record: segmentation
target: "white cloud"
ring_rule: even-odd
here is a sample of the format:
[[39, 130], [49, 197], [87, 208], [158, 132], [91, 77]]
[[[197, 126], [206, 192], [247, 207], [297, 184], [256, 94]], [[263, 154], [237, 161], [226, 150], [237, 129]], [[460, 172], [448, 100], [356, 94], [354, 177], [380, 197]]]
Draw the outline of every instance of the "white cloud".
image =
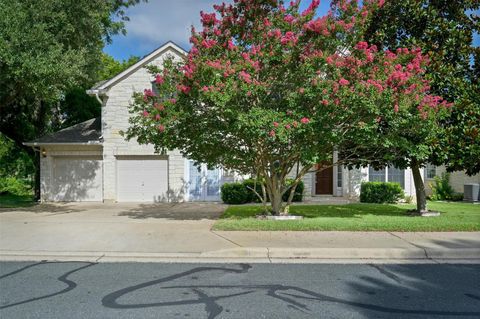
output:
[[127, 12], [127, 16], [131, 19], [126, 24], [127, 38], [132, 39], [141, 46], [147, 48], [155, 47], [169, 40], [173, 41], [184, 47], [188, 46], [188, 40], [190, 36], [190, 28], [192, 24], [198, 29], [200, 24], [200, 11], [213, 12], [213, 4], [221, 2], [217, 0], [151, 0], [147, 3], [141, 3], [131, 8]]

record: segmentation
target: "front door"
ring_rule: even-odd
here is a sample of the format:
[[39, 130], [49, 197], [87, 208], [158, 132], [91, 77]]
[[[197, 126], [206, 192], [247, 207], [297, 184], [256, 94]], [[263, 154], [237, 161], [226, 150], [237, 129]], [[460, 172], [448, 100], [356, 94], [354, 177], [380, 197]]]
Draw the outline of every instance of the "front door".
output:
[[[315, 194], [320, 195], [332, 195], [333, 193], [333, 168], [330, 164], [330, 167], [324, 169], [319, 171], [316, 173], [315, 190]], [[321, 164], [317, 164], [319, 165], [319, 169], [321, 168]]]
[[194, 161], [188, 161], [189, 165], [189, 187], [188, 195], [189, 201], [216, 201], [220, 200], [220, 192], [221, 170], [217, 168], [211, 170], [207, 169], [205, 164], [198, 166], [194, 165]]

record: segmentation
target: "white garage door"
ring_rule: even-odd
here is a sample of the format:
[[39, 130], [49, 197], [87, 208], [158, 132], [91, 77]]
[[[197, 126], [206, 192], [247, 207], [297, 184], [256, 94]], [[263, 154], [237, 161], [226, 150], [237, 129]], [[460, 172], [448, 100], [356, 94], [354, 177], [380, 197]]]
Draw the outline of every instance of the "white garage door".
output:
[[95, 157], [90, 156], [86, 157], [74, 156], [76, 157], [55, 157], [53, 163], [52, 200], [57, 201], [103, 201], [103, 187], [102, 161], [101, 156]]
[[122, 202], [158, 202], [167, 200], [166, 196], [168, 188], [168, 161], [165, 157], [157, 156], [130, 156], [126, 157], [117, 157], [117, 201]]

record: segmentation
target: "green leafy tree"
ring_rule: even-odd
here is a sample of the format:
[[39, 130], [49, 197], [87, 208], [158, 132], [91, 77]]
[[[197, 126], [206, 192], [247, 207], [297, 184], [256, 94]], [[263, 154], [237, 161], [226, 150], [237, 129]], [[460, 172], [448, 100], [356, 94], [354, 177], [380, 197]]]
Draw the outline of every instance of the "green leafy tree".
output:
[[[356, 148], [357, 159], [350, 164], [364, 165], [370, 163], [378, 167], [392, 164], [399, 167], [411, 166], [415, 181], [418, 211], [426, 210], [426, 202], [424, 186], [419, 169], [428, 162], [438, 164], [445, 164], [448, 170], [465, 170], [469, 174], [474, 174], [480, 171], [480, 144], [478, 140], [480, 117], [480, 102], [479, 68], [480, 48], [473, 46], [473, 34], [480, 32], [479, 17], [474, 12], [480, 8], [480, 2], [473, 0], [451, 1], [413, 0], [403, 1], [386, 1], [384, 5], [378, 8], [369, 22], [365, 36], [367, 42], [383, 49], [396, 50], [403, 47], [417, 47], [430, 57], [430, 62], [426, 68], [426, 77], [430, 82], [430, 91], [456, 104], [450, 111], [430, 119], [430, 124], [418, 128], [416, 122], [410, 120], [409, 114], [405, 114], [406, 125], [389, 121], [385, 123], [386, 129], [380, 132], [377, 140], [361, 141], [364, 146], [362, 153]], [[378, 145], [382, 146], [379, 151], [372, 152]], [[349, 143], [348, 147], [353, 147], [354, 143]]]
[[[58, 108], [55, 113], [55, 119], [52, 124], [53, 130], [57, 130], [100, 116], [101, 112], [101, 105], [96, 98], [89, 95], [85, 92], [93, 85], [93, 81], [85, 84], [68, 90], [58, 104]], [[95, 76], [97, 81], [102, 81], [107, 80], [115, 76], [134, 64], [139, 61], [139, 57], [132, 56], [127, 60], [119, 61], [107, 54], [103, 53], [100, 67]]]
[[140, 58], [136, 56], [130, 56], [127, 60], [119, 61], [115, 59], [109, 55], [104, 53], [102, 56], [100, 69], [97, 75], [97, 81], [107, 80], [115, 76], [134, 64], [138, 62]]
[[[36, 157], [33, 150], [23, 146], [23, 142], [40, 136], [48, 132], [53, 110], [61, 98], [69, 89], [94, 80], [101, 61], [101, 52], [105, 41], [110, 41], [112, 35], [124, 32], [123, 23], [127, 18], [124, 13], [124, 8], [136, 4], [141, 0], [11, 0], [0, 2], [0, 77], [0, 132], [13, 141], [17, 147], [23, 149], [32, 158]], [[34, 161], [36, 169], [36, 195], [39, 196], [38, 159]]]
[[[356, 1], [334, 1], [330, 13], [322, 17], [315, 17], [315, 11], [320, 1], [314, 0], [306, 10], [300, 12], [298, 0], [285, 7], [283, 1], [257, 0], [240, 0], [231, 5], [214, 6], [216, 13], [201, 13], [203, 30], [198, 32], [192, 29], [192, 48], [184, 61], [167, 60], [162, 69], [150, 67], [158, 88], [158, 95], [148, 89], [135, 95], [135, 102], [131, 107], [131, 126], [126, 133], [126, 138], [135, 138], [141, 143], [153, 143], [159, 152], [178, 148], [187, 157], [210, 166], [220, 166], [246, 174], [253, 174], [265, 182], [264, 192], [257, 197], [271, 199], [271, 209], [274, 214], [288, 214], [288, 208], [298, 184], [304, 175], [320, 163], [331, 160], [334, 147], [350, 140], [373, 139], [387, 118], [397, 121], [398, 113], [408, 112], [419, 127], [423, 127], [423, 120], [436, 114], [438, 109], [443, 109], [441, 98], [428, 95], [428, 84], [423, 78], [425, 58], [419, 50], [402, 50], [397, 53], [380, 51], [362, 40], [365, 24], [377, 2], [366, 0], [361, 8]], [[291, 184], [286, 182], [289, 172], [296, 173]], [[282, 196], [290, 189], [286, 205], [282, 202]]]

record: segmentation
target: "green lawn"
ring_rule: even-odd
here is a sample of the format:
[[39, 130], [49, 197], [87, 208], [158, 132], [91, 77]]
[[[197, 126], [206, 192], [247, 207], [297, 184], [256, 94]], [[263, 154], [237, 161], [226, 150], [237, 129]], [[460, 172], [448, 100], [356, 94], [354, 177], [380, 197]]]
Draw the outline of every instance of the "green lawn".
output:
[[32, 206], [36, 204], [32, 195], [19, 195], [7, 194], [4, 194], [0, 195], [0, 208], [6, 208], [27, 207]]
[[259, 220], [254, 217], [263, 211], [259, 205], [248, 205], [230, 206], [218, 221], [213, 226], [213, 230], [248, 230], [283, 231], [287, 230], [296, 231], [430, 231], [480, 231], [480, 206], [468, 203], [456, 203], [428, 202], [429, 209], [442, 212], [439, 217], [412, 217], [407, 215], [406, 211], [415, 205], [397, 204], [399, 205], [374, 204], [322, 205], [303, 205], [291, 206], [290, 214], [305, 216], [303, 220], [280, 221], [266, 220]]

